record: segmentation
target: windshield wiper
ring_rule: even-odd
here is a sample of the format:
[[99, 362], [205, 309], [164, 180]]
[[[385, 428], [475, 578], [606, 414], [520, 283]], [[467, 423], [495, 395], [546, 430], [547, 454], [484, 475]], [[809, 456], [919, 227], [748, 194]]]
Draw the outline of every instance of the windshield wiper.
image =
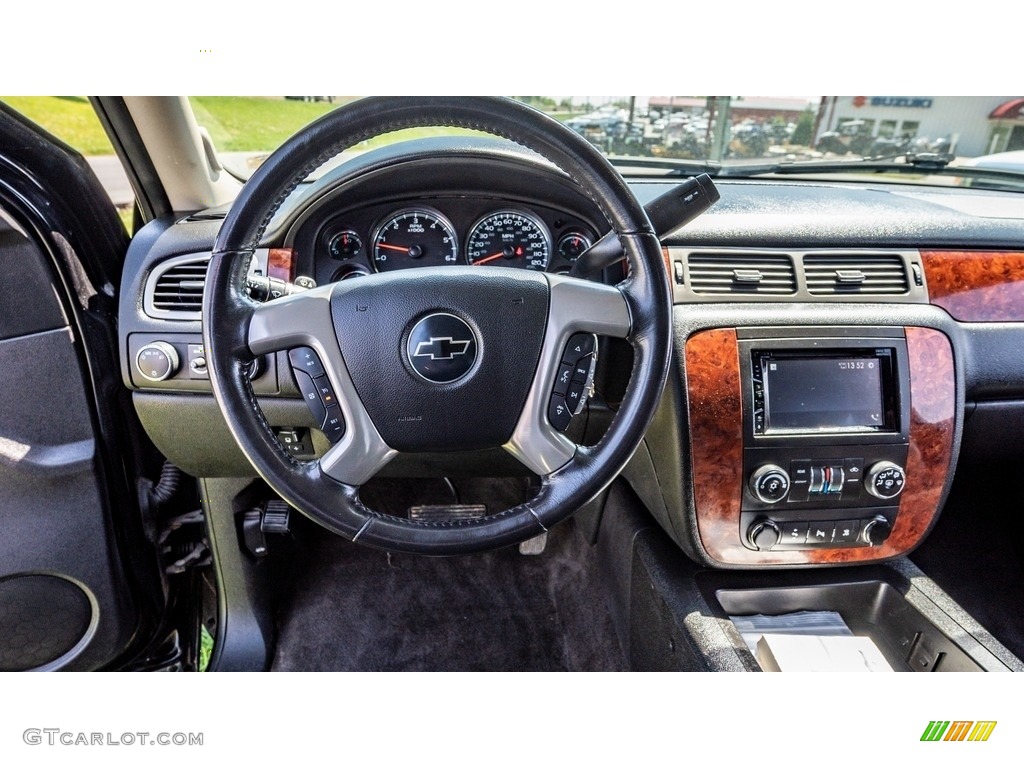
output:
[[646, 157], [626, 155], [615, 155], [608, 158], [611, 163], [618, 168], [635, 168], [647, 170], [666, 170], [665, 176], [694, 176], [705, 173], [713, 177], [718, 175], [722, 168], [722, 164], [717, 162], [694, 159], [685, 159]]
[[904, 153], [899, 155], [851, 160], [832, 160], [788, 161], [760, 164], [740, 164], [723, 166], [717, 175], [721, 178], [748, 178], [777, 175], [877, 174], [895, 174], [947, 176], [981, 181], [996, 182], [1016, 188], [1024, 188], [1024, 175], [1011, 171], [950, 164], [956, 158], [951, 155], [931, 153]]

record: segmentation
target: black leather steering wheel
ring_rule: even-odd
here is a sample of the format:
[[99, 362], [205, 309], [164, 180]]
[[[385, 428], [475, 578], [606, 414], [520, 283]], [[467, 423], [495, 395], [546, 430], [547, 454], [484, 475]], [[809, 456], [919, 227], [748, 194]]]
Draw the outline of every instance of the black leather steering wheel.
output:
[[[671, 298], [659, 243], [642, 208], [621, 177], [592, 145], [556, 120], [517, 102], [499, 98], [366, 98], [326, 114], [291, 138], [256, 171], [232, 206], [220, 230], [209, 267], [203, 307], [204, 340], [213, 391], [234, 438], [262, 478], [292, 506], [336, 533], [374, 547], [436, 555], [465, 553], [507, 546], [536, 536], [566, 518], [601, 491], [617, 476], [641, 441], [661, 397], [671, 358]], [[540, 154], [571, 177], [597, 204], [618, 236], [630, 265], [629, 278], [615, 286], [518, 269], [458, 267], [402, 270], [328, 285], [259, 305], [244, 290], [249, 263], [273, 215], [296, 186], [313, 170], [355, 143], [389, 131], [420, 126], [449, 126], [476, 129], [512, 140]], [[424, 522], [380, 514], [361, 503], [358, 489], [399, 451], [456, 451], [502, 446], [542, 479], [539, 493], [519, 506], [475, 520]], [[245, 371], [254, 356], [305, 346], [315, 351], [339, 400], [345, 433], [320, 460], [301, 462], [285, 452], [261, 413]], [[635, 353], [628, 390], [602, 441], [591, 447], [577, 446], [549, 423], [548, 407], [563, 351], [572, 335], [580, 332], [628, 339]], [[413, 364], [421, 344], [445, 344], [431, 360], [472, 348], [470, 368], [454, 381]], [[412, 338], [418, 324], [429, 316], [438, 334]]]

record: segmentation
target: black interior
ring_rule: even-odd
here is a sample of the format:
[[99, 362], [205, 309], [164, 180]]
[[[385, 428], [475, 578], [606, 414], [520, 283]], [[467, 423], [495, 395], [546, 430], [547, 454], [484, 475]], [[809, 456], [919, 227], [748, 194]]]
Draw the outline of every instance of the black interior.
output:
[[[640, 339], [601, 339], [594, 394], [566, 433], [580, 448], [577, 472], [553, 494], [565, 521], [505, 538], [487, 553], [438, 558], [399, 554], [384, 538], [360, 547], [287, 507], [282, 477], [251, 465], [205, 378], [181, 370], [165, 382], [146, 382], [133, 366], [142, 345], [166, 340], [186, 359], [210, 332], [197, 315], [166, 318], [147, 313], [144, 296], [153, 271], [169, 258], [212, 255], [226, 211], [163, 213], [128, 239], [82, 159], [0, 108], [0, 518], [0, 669], [197, 669], [204, 633], [213, 637], [212, 670], [586, 670], [757, 671], [757, 664], [727, 618], [732, 613], [835, 609], [854, 630], [872, 637], [895, 668], [918, 671], [1024, 669], [1024, 555], [1014, 476], [1024, 418], [1024, 323], [964, 323], [922, 300], [698, 298], [670, 272], [672, 367], [663, 390], [658, 375], [645, 375], [656, 323], [637, 328]], [[711, 328], [741, 328], [749, 340], [768, 333], [807, 340], [825, 337], [902, 339], [906, 325], [938, 329], [954, 345], [956, 394], [955, 477], [937, 525], [910, 554], [864, 566], [722, 569], [709, 557], [696, 537], [683, 349], [688, 337]], [[274, 200], [275, 216], [238, 225], [229, 249], [294, 248], [296, 273], [325, 284], [347, 269], [368, 276], [375, 268], [367, 243], [389, 213], [412, 206], [430, 207], [451, 220], [461, 239], [491, 209], [529, 210], [550, 230], [552, 246], [571, 231], [597, 238], [619, 225], [572, 177], [532, 153], [504, 141], [427, 140], [367, 154], [316, 181], [288, 183], [294, 194]], [[990, 190], [897, 188], [886, 184], [786, 180], [720, 182], [721, 201], [706, 214], [662, 239], [669, 249], [770, 250], [887, 250], [1024, 248], [1024, 204], [1017, 195]], [[477, 393], [466, 421], [438, 446], [435, 433], [452, 422], [452, 402], [439, 402], [433, 432], [393, 440], [407, 451], [361, 489], [316, 497], [326, 510], [340, 500], [418, 530], [452, 529], [527, 504], [559, 481], [533, 475], [500, 447], [510, 425], [487, 412], [486, 394]], [[260, 418], [263, 448], [290, 471], [325, 453], [330, 444], [303, 403], [285, 351], [270, 355], [251, 385], [238, 370], [234, 393]], [[529, 369], [537, 341], [531, 333], [490, 329], [484, 343], [522, 342], [501, 364]], [[673, 188], [672, 180], [613, 177], [640, 205]], [[378, 359], [366, 358], [361, 380], [386, 412], [391, 388]], [[218, 319], [224, 362], [245, 357], [245, 342], [227, 314]], [[357, 232], [365, 246], [346, 261], [329, 253], [330, 236], [341, 227]], [[887, 412], [876, 440], [906, 454], [904, 422]], [[984, 197], [1020, 215], [985, 216], [963, 203], [965, 195]], [[347, 341], [374, 353], [389, 336], [371, 329]], [[638, 449], [627, 440], [601, 441], [623, 421], [637, 428]], [[899, 381], [883, 390], [883, 408], [896, 411], [905, 395]], [[311, 161], [332, 145], [324, 134], [292, 159]], [[620, 262], [592, 279], [618, 285], [629, 271]], [[633, 252], [659, 250], [646, 234], [625, 238]], [[493, 296], [480, 289], [474, 313], [485, 317]], [[552, 256], [547, 274], [565, 273], [572, 262]], [[636, 388], [654, 413], [638, 417]], [[540, 285], [546, 278], [533, 272], [522, 282]], [[221, 289], [241, 275], [223, 272]], [[595, 466], [609, 482], [591, 483]], [[747, 499], [746, 515], [764, 511]]]

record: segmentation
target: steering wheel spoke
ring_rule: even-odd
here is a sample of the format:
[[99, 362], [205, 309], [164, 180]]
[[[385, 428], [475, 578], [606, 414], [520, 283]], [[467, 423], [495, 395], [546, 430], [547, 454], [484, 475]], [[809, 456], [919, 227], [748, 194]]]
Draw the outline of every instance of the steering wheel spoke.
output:
[[[358, 395], [339, 347], [331, 311], [331, 299], [338, 287], [332, 284], [278, 299], [259, 306], [253, 312], [249, 323], [248, 344], [251, 352], [257, 355], [303, 347], [313, 349], [322, 369], [313, 380], [325, 375], [336, 398], [344, 423], [344, 430], [334, 444], [320, 460], [320, 467], [323, 474], [339, 482], [355, 486], [361, 485], [374, 476], [396, 453], [380, 436]], [[310, 398], [319, 396], [315, 391], [310, 391]], [[330, 436], [337, 433], [324, 429]], [[297, 370], [296, 375], [309, 375]]]
[[546, 476], [567, 465], [575, 455], [577, 445], [562, 432], [582, 405], [579, 395], [591, 386], [597, 351], [593, 334], [626, 339], [631, 332], [632, 324], [626, 299], [619, 288], [553, 274], [549, 279], [550, 293], [548, 320], [538, 367], [520, 418], [510, 439], [504, 448], [535, 474]]

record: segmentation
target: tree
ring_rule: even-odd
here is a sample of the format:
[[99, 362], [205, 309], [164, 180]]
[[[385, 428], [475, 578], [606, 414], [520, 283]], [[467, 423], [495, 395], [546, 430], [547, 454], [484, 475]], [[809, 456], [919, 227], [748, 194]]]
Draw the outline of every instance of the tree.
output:
[[812, 139], [813, 128], [814, 122], [814, 115], [811, 109], [807, 108], [800, 116], [790, 141], [795, 145], [810, 146]]

